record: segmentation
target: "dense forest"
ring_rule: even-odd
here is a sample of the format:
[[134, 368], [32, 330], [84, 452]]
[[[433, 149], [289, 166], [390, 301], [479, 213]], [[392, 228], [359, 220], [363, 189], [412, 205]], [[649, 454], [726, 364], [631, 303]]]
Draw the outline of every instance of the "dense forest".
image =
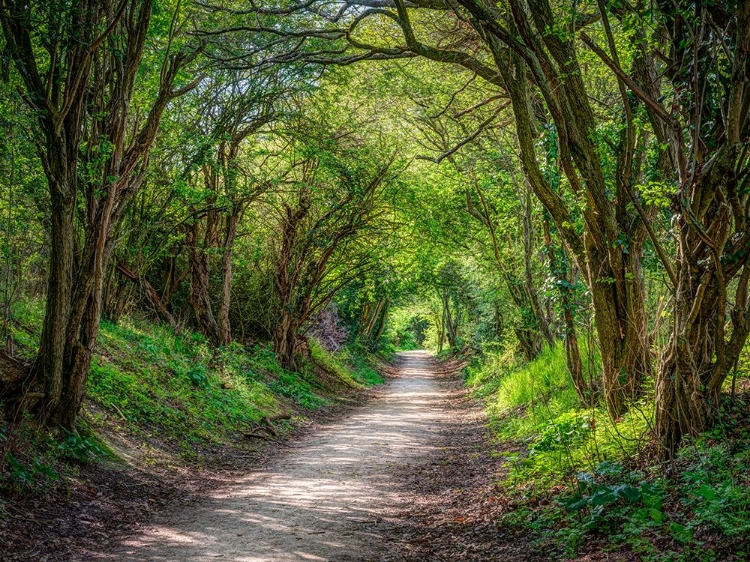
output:
[[443, 359], [462, 361], [464, 382], [485, 405], [494, 438], [516, 445], [502, 460], [509, 472], [500, 483], [515, 509], [503, 521], [546, 537], [561, 556], [572, 556], [593, 536], [652, 559], [746, 559], [750, 526], [750, 347], [750, 1], [504, 0], [258, 0], [0, 0], [0, 344], [0, 488], [0, 520], [11, 503], [58, 485], [73, 465], [112, 455], [99, 431], [112, 418], [137, 433], [144, 423], [165, 436], [191, 435], [195, 443], [210, 443], [237, 421], [272, 435], [291, 418], [290, 407], [315, 410], [341, 392], [382, 382], [374, 366], [400, 350], [427, 348]]

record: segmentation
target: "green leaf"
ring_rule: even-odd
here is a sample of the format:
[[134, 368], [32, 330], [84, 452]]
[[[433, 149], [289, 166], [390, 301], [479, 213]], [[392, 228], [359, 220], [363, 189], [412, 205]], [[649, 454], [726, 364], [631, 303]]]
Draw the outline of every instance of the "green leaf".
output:
[[661, 510], [660, 510], [656, 508], [650, 508], [649, 511], [649, 515], [651, 519], [657, 523], [662, 523], [664, 520], [664, 515]]

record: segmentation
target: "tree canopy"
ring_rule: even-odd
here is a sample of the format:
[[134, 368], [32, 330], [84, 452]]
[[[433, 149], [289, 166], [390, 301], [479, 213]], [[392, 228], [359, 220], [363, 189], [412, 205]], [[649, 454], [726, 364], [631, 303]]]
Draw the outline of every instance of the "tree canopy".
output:
[[[671, 457], [684, 439], [712, 428], [750, 333], [750, 204], [750, 2], [738, 0], [711, 3], [532, 0], [380, 0], [245, 2], [121, 0], [1, 1], [2, 58], [0, 168], [3, 265], [3, 395], [7, 409], [27, 410], [50, 428], [75, 428], [101, 321], [137, 311], [169, 324], [175, 331], [194, 327], [215, 347], [269, 342], [283, 367], [294, 368], [307, 336], [332, 309], [354, 340], [372, 350], [411, 339], [439, 350], [481, 352], [505, 345], [526, 362], [562, 344], [571, 381], [582, 404], [603, 404], [616, 420], [645, 397], [655, 403], [653, 432], [664, 458]], [[42, 298], [45, 312], [38, 348], [18, 356], [9, 335], [13, 301]]]

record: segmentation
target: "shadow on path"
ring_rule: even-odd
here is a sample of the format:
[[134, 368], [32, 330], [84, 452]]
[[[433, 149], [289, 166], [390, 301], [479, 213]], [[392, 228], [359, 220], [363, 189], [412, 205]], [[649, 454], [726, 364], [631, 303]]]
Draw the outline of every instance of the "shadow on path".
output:
[[394, 473], [426, 463], [441, 445], [446, 426], [451, 424], [447, 402], [435, 377], [434, 360], [428, 352], [404, 352], [399, 357], [400, 375], [391, 382], [383, 396], [340, 422], [333, 424], [302, 440], [264, 470], [250, 474], [229, 487], [217, 490], [194, 507], [166, 516], [163, 520], [122, 541], [109, 552], [96, 555], [98, 560], [145, 561], [198, 561], [219, 559], [238, 562], [333, 561], [376, 560], [388, 547], [387, 525], [382, 524], [390, 509], [401, 507], [400, 487], [393, 481]]

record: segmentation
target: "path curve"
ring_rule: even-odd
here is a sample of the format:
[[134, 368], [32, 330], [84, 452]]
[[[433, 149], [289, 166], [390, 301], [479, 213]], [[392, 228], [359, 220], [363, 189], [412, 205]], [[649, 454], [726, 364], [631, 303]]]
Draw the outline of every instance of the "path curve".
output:
[[403, 507], [394, 473], [405, 467], [427, 462], [442, 443], [441, 423], [447, 418], [449, 408], [435, 374], [435, 361], [428, 352], [418, 351], [400, 354], [400, 376], [391, 381], [383, 396], [358, 410], [340, 422], [329, 425], [304, 439], [262, 470], [249, 474], [231, 486], [217, 490], [200, 503], [170, 516], [122, 542], [116, 549], [100, 556], [103, 560], [177, 562], [218, 560], [241, 562], [333, 561], [338, 562], [378, 560], [388, 548], [387, 526], [382, 523], [389, 510]]

